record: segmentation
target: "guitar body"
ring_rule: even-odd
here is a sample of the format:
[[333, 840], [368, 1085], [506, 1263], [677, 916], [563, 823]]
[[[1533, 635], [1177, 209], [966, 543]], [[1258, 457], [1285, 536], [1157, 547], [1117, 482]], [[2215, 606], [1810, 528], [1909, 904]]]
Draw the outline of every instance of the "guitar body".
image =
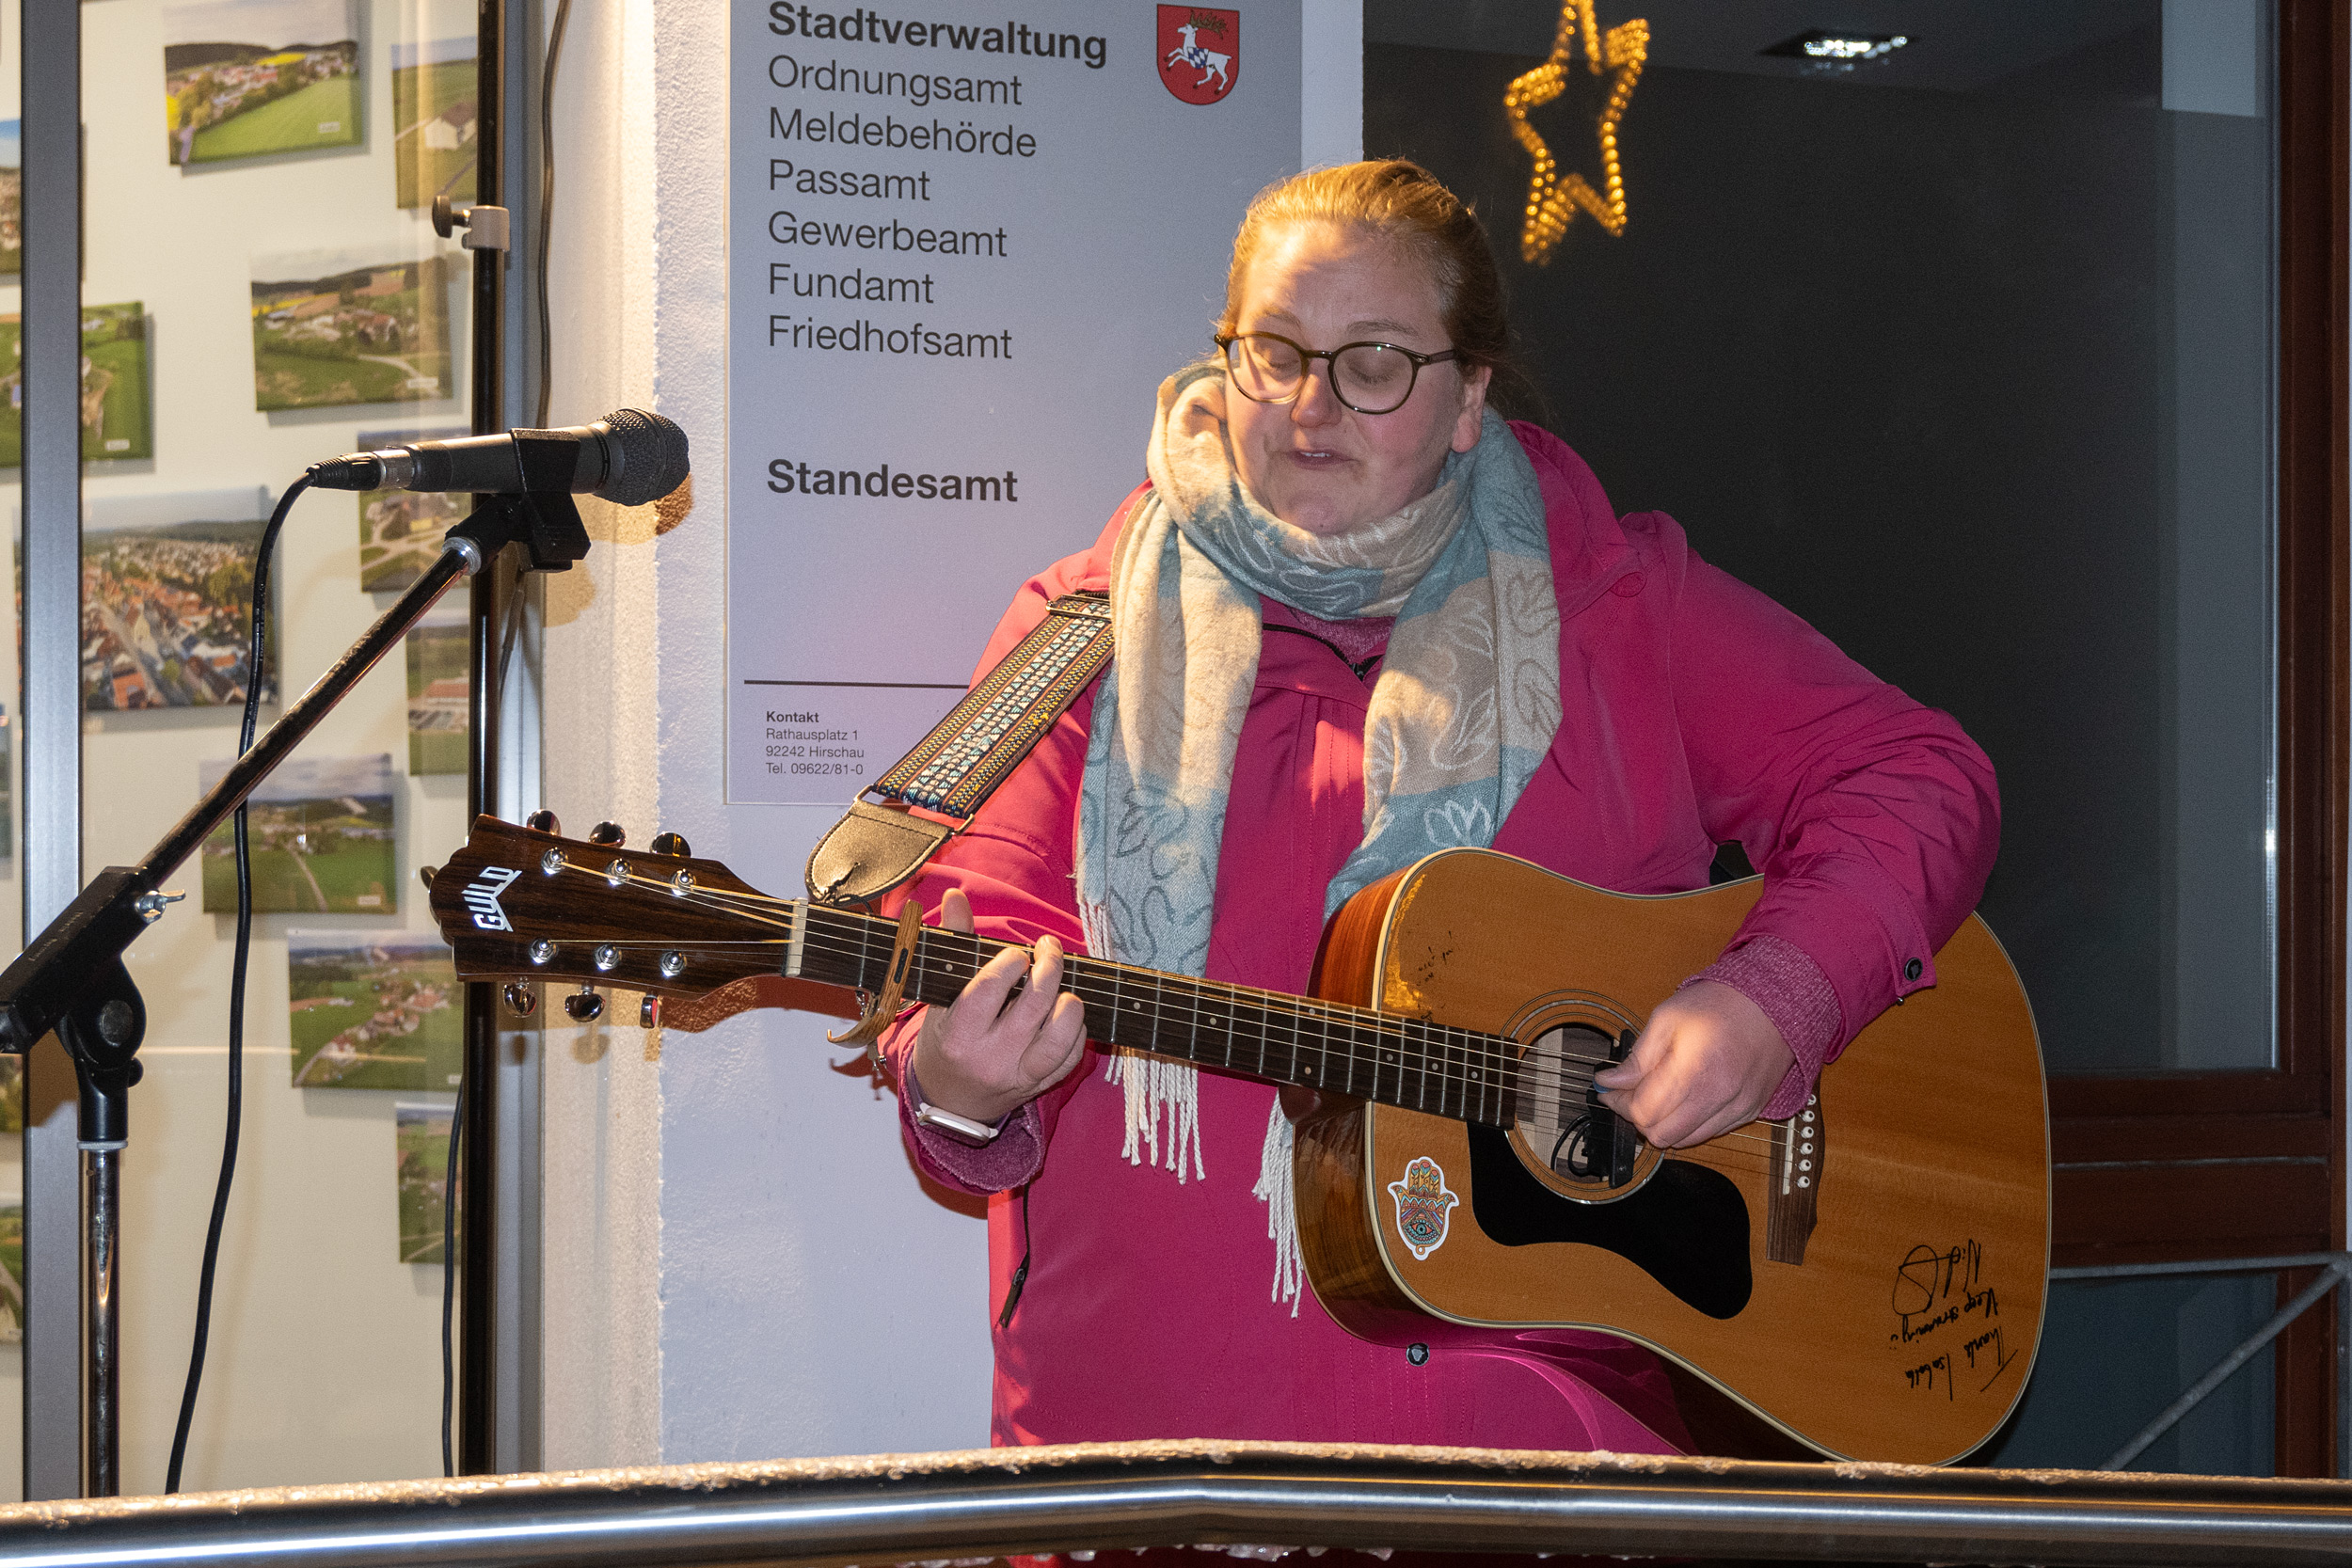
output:
[[[1356, 1335], [1395, 1344], [1541, 1326], [1596, 1329], [1650, 1345], [1796, 1438], [1833, 1455], [1938, 1465], [1963, 1457], [1994, 1433], [2025, 1388], [2042, 1326], [2049, 1231], [2048, 1123], [2038, 1039], [2023, 988], [1991, 930], [1973, 915], [1936, 957], [1936, 983], [1874, 1021], [1822, 1075], [1816, 1104], [1786, 1125], [1756, 1123], [1688, 1150], [1642, 1151], [1629, 1180], [1580, 1175], [1563, 1151], [1577, 1132], [1581, 1092], [1523, 1096], [1511, 1132], [1385, 1104], [1332, 1100], [1299, 1125], [1295, 1175], [1307, 1273], [1327, 1311]], [[1564, 1038], [1590, 1057], [1715, 958], [1758, 895], [1756, 879], [1662, 898], [1614, 895], [1487, 850], [1436, 854], [1357, 895], [1327, 932], [1316, 990], [1325, 998], [1510, 1037], [1538, 1059]]]

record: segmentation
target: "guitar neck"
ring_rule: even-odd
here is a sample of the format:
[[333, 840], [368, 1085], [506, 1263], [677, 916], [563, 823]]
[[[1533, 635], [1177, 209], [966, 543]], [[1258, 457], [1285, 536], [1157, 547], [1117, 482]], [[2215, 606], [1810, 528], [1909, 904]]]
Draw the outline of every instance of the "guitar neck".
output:
[[[1508, 1127], [1514, 1119], [1518, 1054], [1515, 1043], [1498, 1037], [1348, 1006], [1232, 986], [1073, 955], [1065, 959], [1063, 988], [1081, 998], [1089, 1038], [1103, 1043], [1476, 1123]], [[799, 901], [787, 974], [875, 993], [881, 990], [896, 948], [896, 922]], [[916, 941], [902, 992], [909, 1001], [951, 1005], [977, 971], [1009, 944], [950, 931], [926, 927]]]

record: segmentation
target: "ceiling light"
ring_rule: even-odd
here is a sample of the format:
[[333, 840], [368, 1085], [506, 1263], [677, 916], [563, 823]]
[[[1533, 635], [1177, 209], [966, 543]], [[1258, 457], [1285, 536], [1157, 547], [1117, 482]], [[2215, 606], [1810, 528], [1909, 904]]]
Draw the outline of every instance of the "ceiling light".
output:
[[1814, 28], [1758, 52], [1765, 55], [1794, 57], [1820, 68], [1848, 71], [1858, 65], [1880, 62], [1910, 41], [1906, 35], [1868, 35], [1843, 30]]

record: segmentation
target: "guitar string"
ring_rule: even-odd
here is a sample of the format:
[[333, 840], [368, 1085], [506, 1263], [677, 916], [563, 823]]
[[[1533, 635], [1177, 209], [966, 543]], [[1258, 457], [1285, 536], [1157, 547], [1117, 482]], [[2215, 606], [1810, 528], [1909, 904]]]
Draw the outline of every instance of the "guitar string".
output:
[[[1454, 1114], [1447, 1109], [1448, 1093], [1453, 1090], [1460, 1118], [1498, 1126], [1509, 1125], [1470, 1114], [1469, 1099], [1475, 1095], [1483, 1103], [1486, 1093], [1507, 1098], [1513, 1091], [1513, 1082], [1522, 1093], [1533, 1090], [1539, 1102], [1548, 1088], [1555, 1095], [1565, 1080], [1582, 1085], [1590, 1076], [1561, 1075], [1538, 1065], [1533, 1069], [1524, 1057], [1510, 1057], [1502, 1062], [1500, 1069], [1506, 1081], [1498, 1085], [1495, 1081], [1468, 1078], [1457, 1072], [1444, 1070], [1444, 1059], [1439, 1056], [1439, 1069], [1407, 1067], [1391, 1057], [1387, 1063], [1373, 1061], [1374, 1087], [1372, 1097], [1404, 1108], [1429, 1111], [1428, 1095], [1407, 1095], [1402, 1079], [1406, 1071], [1418, 1072], [1423, 1091], [1435, 1085], [1438, 1101], [1438, 1114]], [[1326, 1085], [1334, 1081], [1328, 1069], [1328, 1057], [1335, 1049], [1347, 1058], [1340, 1081], [1344, 1086], [1332, 1092], [1354, 1094], [1355, 1071], [1364, 1062], [1358, 1046], [1375, 1052], [1378, 1048], [1364, 1041], [1333, 1043], [1327, 1039], [1312, 1046], [1324, 1059]], [[1470, 1033], [1417, 1020], [1394, 1020], [1395, 1028], [1382, 1032], [1380, 1037], [1388, 1043], [1405, 1048], [1418, 1058], [1427, 1059], [1428, 1044], [1406, 1038], [1406, 1030], [1417, 1025], [1425, 1033], [1433, 1029], [1445, 1034], [1467, 1035]], [[1312, 1075], [1298, 1072], [1299, 1057], [1308, 1045], [1300, 1030], [1299, 999], [1271, 992], [1263, 994], [1278, 1006], [1265, 1009], [1271, 1013], [1289, 1012], [1293, 1024], [1293, 1077], [1313, 1083]], [[821, 951], [845, 958], [854, 952], [862, 965], [875, 957], [875, 943], [817, 938], [810, 941]], [[755, 943], [699, 943], [671, 944], [632, 942], [625, 945], [651, 950], [667, 946], [671, 950], [709, 951], [715, 946], [723, 950], [739, 951], [745, 944], [773, 949], [783, 939], [766, 939]], [[1112, 998], [1103, 994], [1098, 984], [1089, 985], [1082, 974], [1073, 972], [1070, 989], [1084, 999], [1094, 999], [1100, 1011], [1109, 1012]], [[1722, 1145], [1741, 1142], [1771, 1144], [1771, 1136], [1732, 1130], [1706, 1142], [1724, 1155], [1735, 1152]], [[1181, 1026], [1192, 1009], [1163, 1006], [1154, 1009], [1154, 1014], [1173, 1027]], [[1325, 1013], [1339, 1020], [1351, 1032], [1359, 1027], [1356, 1020], [1383, 1017], [1359, 1011], [1343, 1012], [1327, 1008]], [[1381, 1096], [1377, 1073], [1384, 1065], [1393, 1069], [1398, 1087], [1393, 1095]], [[944, 935], [960, 939], [976, 953], [990, 940], [949, 931]], [[951, 980], [959, 977], [959, 970], [950, 964], [924, 965]], [[1227, 1051], [1223, 1065], [1233, 1070], [1248, 1070], [1248, 1064], [1233, 1059], [1234, 1053]], [[1072, 964], [1092, 967], [1100, 963], [1073, 954]], [[1221, 1018], [1211, 1018], [1212, 1028], [1225, 1028]], [[997, 952], [1020, 944], [994, 943]], [[1779, 1157], [1767, 1154], [1763, 1157], [1768, 1164]], [[926, 931], [927, 936], [943, 935], [935, 928]], [[1262, 1072], [1266, 1068], [1262, 1056], [1260, 1066]], [[1490, 1040], [1501, 1037], [1482, 1037]]]
[[[1420, 1020], [1401, 1019], [1342, 1004], [1210, 982], [1187, 980], [1178, 995], [1184, 1006], [1171, 1006], [1163, 993], [1153, 1015], [1173, 1029], [1189, 1022], [1197, 1037], [1201, 1017], [1208, 1016], [1211, 1029], [1226, 1029], [1230, 1037], [1223, 1066], [1246, 1071], [1233, 1058], [1232, 1029], [1222, 1017], [1208, 1014], [1184, 992], [1195, 990], [1206, 992], [1201, 1002], [1210, 1006], [1221, 998], [1233, 1003], [1254, 996], [1261, 1011], [1272, 1017], [1287, 1017], [1291, 1022], [1294, 1070], [1303, 1048], [1314, 1048], [1327, 1069], [1334, 1046], [1328, 1036], [1333, 1022], [1357, 1038], [1339, 1042], [1337, 1049], [1344, 1055], [1346, 1092], [1352, 1092], [1357, 1067], [1369, 1064], [1374, 1075], [1374, 1098], [1379, 1098], [1379, 1071], [1384, 1065], [1392, 1070], [1399, 1087], [1390, 1102], [1412, 1109], [1402, 1080], [1407, 1070], [1421, 1077], [1420, 1109], [1428, 1109], [1426, 1092], [1434, 1082], [1441, 1109], [1451, 1090], [1460, 1102], [1492, 1093], [1508, 1096], [1512, 1085], [1467, 1074], [1474, 1059], [1525, 1090], [1559, 1092], [1564, 1085], [1589, 1086], [1591, 1071], [1557, 1070], [1494, 1049], [1485, 1042], [1515, 1046], [1518, 1042]], [[786, 929], [790, 927], [789, 902], [760, 895], [731, 894], [729, 890], [695, 889], [680, 895], [668, 880], [639, 875], [631, 867], [624, 880], [669, 892], [686, 901], [726, 910], [745, 919]], [[875, 955], [877, 928], [889, 924], [853, 913], [812, 908], [811, 914], [840, 915], [856, 925], [856, 938], [822, 933], [813, 918], [802, 946], [845, 960], [854, 951], [862, 969]], [[961, 955], [935, 952], [943, 963], [923, 965], [953, 980], [959, 973], [951, 958], [959, 956], [975, 971], [984, 960], [982, 951], [1001, 952], [1009, 948], [1028, 951], [1023, 944], [997, 942], [970, 934], [931, 927], [924, 931], [925, 945], [938, 950], [954, 945], [965, 949]], [[1126, 974], [1154, 974], [1156, 990], [1163, 990], [1155, 972], [1127, 970], [1075, 953], [1070, 957], [1070, 989], [1117, 1017], [1109, 1005], [1120, 988], [1115, 984], [1109, 996], [1103, 995], [1099, 982], [1087, 985], [1084, 972], [1099, 967], [1118, 968]], [[1392, 1055], [1384, 1063], [1378, 1059], [1383, 1046], [1395, 1048], [1424, 1062], [1435, 1045], [1437, 1068], [1408, 1066]], [[1453, 1070], [1446, 1049], [1457, 1039], [1465, 1046], [1462, 1070]], [[1302, 1033], [1302, 1023], [1320, 1023], [1325, 1037], [1310, 1047]], [[767, 917], [742, 907], [746, 903], [787, 909], [783, 917]], [[1440, 1042], [1412, 1039], [1407, 1032], [1417, 1026], [1425, 1037], [1431, 1030], [1453, 1038]], [[564, 868], [611, 880], [608, 873], [598, 867], [567, 863]], [[1732, 1132], [1718, 1137], [1769, 1144], [1768, 1136]], [[627, 945], [676, 949], [680, 944], [647, 942]], [[1597, 1069], [1598, 1059], [1566, 1055], [1588, 1069]], [[783, 939], [769, 939], [758, 945], [772, 946]], [[1470, 1053], [1470, 1045], [1478, 1047], [1476, 1058]], [[691, 943], [699, 950], [710, 944]], [[1311, 1083], [1311, 1074], [1299, 1074]], [[1465, 1115], [1463, 1119], [1485, 1119]]]
[[[1256, 1007], [1263, 1016], [1262, 1033], [1270, 1043], [1276, 1018], [1289, 1020], [1294, 1072], [1308, 1049], [1320, 1055], [1328, 1084], [1332, 1025], [1356, 1038], [1337, 1041], [1336, 1050], [1344, 1056], [1344, 1082], [1352, 1092], [1359, 1067], [1370, 1066], [1377, 1099], [1381, 1068], [1390, 1068], [1398, 1091], [1389, 1101], [1409, 1109], [1403, 1081], [1408, 1071], [1419, 1077], [1422, 1110], [1433, 1080], [1441, 1109], [1450, 1092], [1467, 1113], [1469, 1098], [1508, 1097], [1512, 1091], [1558, 1094], [1564, 1087], [1586, 1088], [1602, 1061], [1564, 1051], [1559, 1069], [1497, 1049], [1520, 1042], [1421, 1020], [1404, 1019], [1344, 1004], [1180, 976], [1176, 1006], [1170, 1006], [1157, 972], [1133, 970], [1074, 953], [1067, 959], [1068, 989], [1117, 1020], [1114, 1004], [1121, 988], [1117, 975], [1107, 993], [1097, 976], [1089, 984], [1088, 972], [1104, 968], [1153, 976], [1157, 1004], [1152, 1013], [1163, 1025], [1153, 1036], [1189, 1024], [1196, 1039], [1204, 1016], [1212, 1028], [1229, 1034], [1222, 1066], [1246, 1071], [1233, 1048], [1234, 1006]], [[803, 936], [803, 950], [843, 959], [854, 953], [862, 969], [874, 954], [877, 937], [890, 923], [847, 911], [810, 906], [809, 931]], [[631, 866], [623, 881], [666, 893], [685, 903], [723, 910], [745, 919], [788, 931], [794, 901], [724, 889], [694, 888], [680, 894], [670, 880], [640, 874]], [[976, 970], [996, 952], [1027, 947], [938, 927], [926, 927], [923, 942], [942, 962], [921, 966], [952, 980]], [[678, 951], [741, 947], [747, 943], [632, 942], [607, 945]], [[836, 915], [856, 923], [857, 937], [823, 931], [813, 916]], [[562, 868], [617, 886], [604, 868], [567, 861]], [[1733, 1131], [1708, 1141], [1710, 1145], [1728, 1139], [1769, 1144], [1769, 1136]], [[1319, 1025], [1324, 1038], [1310, 1043], [1303, 1035], [1307, 1025]], [[782, 916], [764, 915], [746, 904], [784, 910]], [[756, 946], [774, 947], [788, 938], [758, 940]], [[1469, 1069], [1483, 1065], [1494, 1077], [1479, 1078]], [[1207, 1011], [1220, 1000], [1228, 1005], [1222, 1016]], [[1408, 1054], [1424, 1065], [1410, 1065], [1392, 1053]], [[970, 968], [960, 970], [953, 960], [960, 958]], [[1408, 1033], [1416, 1029], [1425, 1037], [1416, 1041]], [[1379, 1059], [1385, 1047], [1392, 1052], [1386, 1062]], [[1452, 1051], [1461, 1048], [1458, 1069]], [[961, 947], [961, 954], [947, 954], [947, 947]], [[1265, 1068], [1262, 1042], [1259, 1067]]]
[[[1478, 1044], [1477, 1061], [1518, 1085], [1521, 1092], [1557, 1093], [1564, 1085], [1580, 1089], [1589, 1086], [1592, 1071], [1558, 1070], [1539, 1062], [1532, 1067], [1528, 1058], [1493, 1048], [1516, 1046], [1520, 1042], [1422, 1020], [1403, 1019], [1341, 1004], [1209, 982], [1187, 982], [1185, 990], [1216, 988], [1237, 1002], [1245, 996], [1263, 999], [1253, 1004], [1268, 1017], [1263, 1033], [1274, 1040], [1273, 1018], [1287, 1016], [1291, 1023], [1294, 1068], [1306, 1051], [1315, 1051], [1327, 1060], [1334, 1053], [1346, 1056], [1345, 1080], [1352, 1086], [1357, 1067], [1370, 1065], [1377, 1089], [1380, 1069], [1387, 1067], [1399, 1081], [1399, 1093], [1386, 1101], [1411, 1108], [1401, 1085], [1402, 1073], [1414, 1072], [1437, 1086], [1441, 1104], [1452, 1089], [1462, 1099], [1489, 1092], [1511, 1093], [1511, 1084], [1465, 1077], [1448, 1050], [1454, 1041]], [[1232, 1007], [1221, 1017], [1187, 1001], [1172, 1006], [1153, 971], [1123, 971], [1155, 976], [1153, 1015], [1173, 1030], [1190, 1023], [1196, 1036], [1203, 1017], [1211, 1029], [1227, 1031], [1230, 1044], [1221, 1065], [1235, 1070], [1249, 1070], [1246, 1054], [1232, 1049], [1233, 1033], [1225, 1021], [1242, 1022]], [[1106, 995], [1100, 977], [1090, 973], [1109, 965], [1085, 955], [1071, 955], [1066, 970], [1066, 988], [1117, 1019], [1119, 1015], [1112, 1004], [1122, 988], [1115, 983]], [[951, 963], [933, 966], [952, 981], [978, 967], [980, 953], [1022, 946], [935, 928], [926, 928], [925, 937], [946, 937], [968, 950], [961, 956], [970, 970]], [[1336, 1023], [1352, 1034], [1373, 1033], [1374, 1040], [1309, 1041], [1303, 1027], [1314, 1022]], [[1376, 1055], [1384, 1045], [1397, 1048], [1430, 1066], [1413, 1067], [1394, 1060], [1364, 1062], [1363, 1052]], [[879, 943], [844, 941], [825, 943], [828, 948], [859, 948], [870, 956]], [[1770, 1144], [1770, 1135], [1733, 1132], [1719, 1136]], [[1411, 1038], [1416, 1030], [1425, 1037], [1433, 1032], [1452, 1037], [1444, 1042]], [[1602, 1065], [1597, 1059], [1571, 1057], [1590, 1069]], [[1474, 1060], [1464, 1053], [1463, 1070]], [[1191, 1059], [1207, 1060], [1205, 1053]]]
[[[1694, 1160], [1733, 1169], [1760, 1169], [1768, 1174], [1784, 1163], [1787, 1154], [1731, 1148], [1739, 1144], [1771, 1145], [1771, 1134], [1756, 1134], [1734, 1129], [1695, 1146], [1657, 1150], [1663, 1157]], [[752, 946], [771, 950], [782, 945], [785, 939], [761, 939], [754, 942], [626, 942], [608, 944], [644, 951], [664, 950], [685, 953], [717, 953], [730, 956]], [[1465, 1114], [1456, 1115], [1444, 1109], [1441, 1092], [1439, 1109], [1433, 1113], [1425, 1102], [1416, 1107], [1399, 1090], [1399, 1094], [1364, 1096], [1404, 1109], [1418, 1109], [1427, 1113], [1494, 1127], [1506, 1132], [1524, 1123], [1501, 1123]], [[1539, 1088], [1556, 1085], [1557, 1080], [1548, 1082], [1543, 1071], [1528, 1072], [1523, 1058], [1513, 1062], [1518, 1082], [1524, 1086], [1532, 1078]], [[1466, 1085], [1466, 1095], [1476, 1096], [1486, 1085], [1432, 1071], [1428, 1076], [1439, 1085]], [[857, 942], [831, 944], [838, 955], [856, 952]], [[1248, 1069], [1245, 1063], [1230, 1063], [1230, 1069], [1246, 1073]], [[1330, 1092], [1355, 1096], [1357, 1092], [1351, 1088], [1333, 1088]], [[1085, 989], [1074, 982], [1070, 989], [1076, 994]], [[1204, 1065], [1220, 1066], [1194, 1056]], [[1352, 1085], [1353, 1078], [1340, 1075]], [[1159, 1016], [1169, 1017], [1172, 1009]], [[1334, 1048], [1346, 1053], [1346, 1046]], [[947, 972], [947, 977], [954, 978], [953, 972]], [[1310, 1082], [1307, 1086], [1318, 1086]]]

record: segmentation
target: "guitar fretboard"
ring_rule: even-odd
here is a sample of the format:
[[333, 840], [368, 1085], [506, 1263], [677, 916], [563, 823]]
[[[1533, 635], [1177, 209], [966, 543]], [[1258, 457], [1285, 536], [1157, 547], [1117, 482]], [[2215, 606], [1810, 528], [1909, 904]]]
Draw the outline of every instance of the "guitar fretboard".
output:
[[[1518, 1109], [1519, 1046], [1509, 1038], [1353, 1006], [1212, 982], [1073, 955], [1065, 959], [1063, 988], [1081, 998], [1089, 1039], [1470, 1122], [1509, 1127]], [[873, 992], [881, 990], [896, 944], [895, 922], [798, 901], [794, 904], [796, 976]], [[903, 991], [908, 1001], [951, 1005], [977, 972], [1009, 944], [929, 927], [916, 940]]]

